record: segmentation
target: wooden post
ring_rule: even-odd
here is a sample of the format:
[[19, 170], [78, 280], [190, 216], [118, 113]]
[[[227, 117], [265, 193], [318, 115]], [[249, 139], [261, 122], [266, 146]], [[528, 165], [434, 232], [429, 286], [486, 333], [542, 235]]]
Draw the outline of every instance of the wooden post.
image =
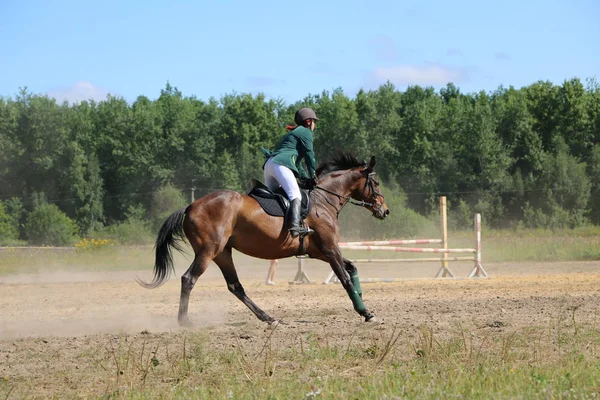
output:
[[303, 269], [303, 260], [306, 256], [298, 256], [298, 269], [293, 281], [289, 281], [289, 284], [311, 284], [313, 283]]
[[[447, 217], [447, 204], [445, 196], [440, 196], [440, 213], [441, 231], [442, 249], [448, 249]], [[452, 273], [448, 268], [448, 253], [443, 253], [443, 257], [441, 263], [441, 267], [436, 276], [437, 277], [448, 277], [446, 276], [455, 277]]]
[[476, 213], [474, 217], [475, 244], [475, 250], [476, 248], [474, 263], [474, 267], [472, 271], [469, 276], [469, 278], [476, 277], [488, 277], [486, 272], [482, 266], [482, 254], [481, 231], [481, 214]]

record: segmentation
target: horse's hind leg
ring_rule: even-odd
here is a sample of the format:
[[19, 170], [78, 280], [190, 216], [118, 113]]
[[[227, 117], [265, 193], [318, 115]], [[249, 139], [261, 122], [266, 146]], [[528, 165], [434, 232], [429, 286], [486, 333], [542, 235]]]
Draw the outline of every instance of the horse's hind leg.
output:
[[180, 303], [178, 315], [178, 321], [181, 326], [190, 326], [191, 323], [188, 317], [188, 307], [190, 294], [197, 280], [206, 270], [210, 262], [210, 257], [207, 256], [200, 253], [196, 253], [194, 260], [186, 272], [181, 276], [181, 288]]
[[262, 321], [270, 323], [273, 323], [275, 320], [258, 307], [246, 294], [239, 280], [233, 261], [231, 247], [228, 246], [213, 260], [221, 270], [227, 284], [229, 291], [235, 295], [240, 300]]

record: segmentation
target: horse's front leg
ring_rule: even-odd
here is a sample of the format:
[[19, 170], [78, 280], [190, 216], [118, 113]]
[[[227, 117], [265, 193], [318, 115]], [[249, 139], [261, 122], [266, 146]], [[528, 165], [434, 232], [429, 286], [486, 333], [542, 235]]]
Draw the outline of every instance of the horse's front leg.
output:
[[343, 257], [344, 267], [346, 271], [350, 276], [351, 281], [358, 294], [361, 298], [362, 300], [362, 290], [359, 277], [358, 274], [358, 270], [354, 264], [349, 260]]
[[377, 320], [374, 315], [368, 311], [362, 300], [362, 292], [358, 276], [358, 272], [355, 266], [350, 261], [343, 258], [339, 249], [340, 248], [332, 250], [325, 254], [325, 258], [330, 264], [334, 272], [344, 288], [347, 292], [353, 304], [355, 311], [365, 318], [365, 322], [373, 322]]

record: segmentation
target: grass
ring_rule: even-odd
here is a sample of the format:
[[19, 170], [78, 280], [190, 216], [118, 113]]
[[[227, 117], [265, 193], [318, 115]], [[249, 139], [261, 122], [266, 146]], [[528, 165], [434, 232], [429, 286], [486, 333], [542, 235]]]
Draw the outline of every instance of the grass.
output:
[[[488, 230], [484, 228], [482, 232], [483, 252], [483, 262], [581, 261], [600, 260], [600, 227], [556, 231], [544, 230]], [[11, 248], [0, 250], [0, 275], [58, 270], [77, 271], [105, 271], [150, 269], [154, 263], [153, 246], [115, 246], [92, 248], [48, 249]], [[344, 255], [349, 259], [366, 258], [401, 258], [432, 257], [439, 256], [431, 253], [374, 253], [366, 251], [355, 251], [345, 250]], [[449, 232], [449, 248], [475, 248], [473, 231]], [[435, 245], [412, 245], [408, 247], [440, 247]], [[470, 253], [454, 253], [450, 256], [470, 256]]]
[[[517, 231], [503, 230], [482, 230], [482, 249], [484, 260], [488, 262], [531, 261], [579, 261], [600, 260], [600, 228], [583, 228], [571, 230], [559, 230], [555, 231], [545, 230], [521, 230]], [[449, 234], [450, 240], [450, 247], [474, 247], [474, 238], [472, 232], [458, 232]]]
[[54, 271], [58, 270], [65, 271], [114, 271], [148, 269], [154, 264], [153, 247], [116, 246], [97, 249], [92, 251], [80, 250], [73, 248], [33, 248], [23, 247], [0, 250], [0, 275], [22, 274]]
[[[248, 352], [241, 343], [234, 349], [209, 351], [206, 338], [194, 337], [188, 350], [183, 346], [177, 357], [164, 355], [165, 365], [153, 367], [151, 375], [141, 368], [128, 377], [135, 383], [133, 390], [118, 393], [126, 397], [160, 397], [165, 395], [183, 398], [225, 398], [244, 399], [267, 398], [279, 399], [290, 398], [376, 399], [389, 398], [595, 398], [600, 395], [600, 364], [597, 357], [600, 343], [600, 333], [591, 326], [578, 326], [563, 320], [560, 325], [478, 336], [459, 328], [448, 337], [436, 337], [433, 327], [422, 325], [412, 340], [395, 331], [377, 341], [364, 343], [347, 337], [346, 343], [329, 344], [325, 337], [310, 332], [297, 338], [293, 347], [275, 347], [266, 337], [264, 346], [258, 350]], [[166, 387], [148, 382], [147, 378], [175, 383]], [[145, 378], [145, 387], [139, 387]]]
[[[110, 345], [82, 356], [87, 369], [77, 378], [97, 385], [84, 386], [85, 397], [142, 399], [151, 398], [222, 399], [389, 399], [410, 398], [429, 399], [452, 398], [487, 399], [594, 399], [600, 397], [600, 332], [591, 324], [578, 324], [574, 309], [571, 316], [553, 321], [546, 326], [511, 329], [499, 328], [476, 333], [458, 324], [444, 334], [436, 334], [435, 325], [422, 325], [408, 332], [391, 329], [370, 339], [358, 338], [351, 333], [331, 344], [329, 340], [341, 332], [307, 332], [289, 336], [286, 342], [272, 340], [273, 331], [265, 331], [261, 344], [252, 346], [243, 343], [243, 339], [237, 338], [233, 346], [220, 346], [211, 339], [209, 330], [163, 337], [161, 341], [149, 334], [139, 336], [135, 339], [125, 336], [115, 337]], [[0, 385], [0, 394], [17, 387], [16, 395], [35, 395], [35, 387], [27, 387], [27, 383], [4, 380]]]

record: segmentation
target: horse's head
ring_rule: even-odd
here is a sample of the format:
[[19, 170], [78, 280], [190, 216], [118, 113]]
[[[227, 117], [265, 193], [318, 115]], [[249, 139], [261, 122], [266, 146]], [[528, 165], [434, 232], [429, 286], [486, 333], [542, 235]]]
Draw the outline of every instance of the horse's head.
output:
[[376, 174], [374, 170], [376, 162], [375, 157], [372, 156], [369, 163], [365, 164], [364, 168], [360, 171], [362, 177], [356, 186], [355, 190], [352, 193], [351, 197], [356, 200], [364, 202], [364, 206], [372, 212], [373, 216], [381, 220], [385, 219], [390, 213], [390, 211], [380, 190], [379, 183], [375, 177]]
[[[342, 206], [349, 201], [357, 205], [360, 205], [370, 210], [377, 219], [384, 219], [389, 215], [390, 211], [380, 190], [379, 183], [375, 177], [375, 173], [374, 169], [376, 162], [374, 155], [369, 163], [361, 162], [350, 154], [341, 153], [335, 156], [332, 161], [322, 164], [317, 170], [317, 176], [319, 176], [319, 188], [328, 193], [338, 197]], [[325, 200], [331, 205], [331, 201]]]

